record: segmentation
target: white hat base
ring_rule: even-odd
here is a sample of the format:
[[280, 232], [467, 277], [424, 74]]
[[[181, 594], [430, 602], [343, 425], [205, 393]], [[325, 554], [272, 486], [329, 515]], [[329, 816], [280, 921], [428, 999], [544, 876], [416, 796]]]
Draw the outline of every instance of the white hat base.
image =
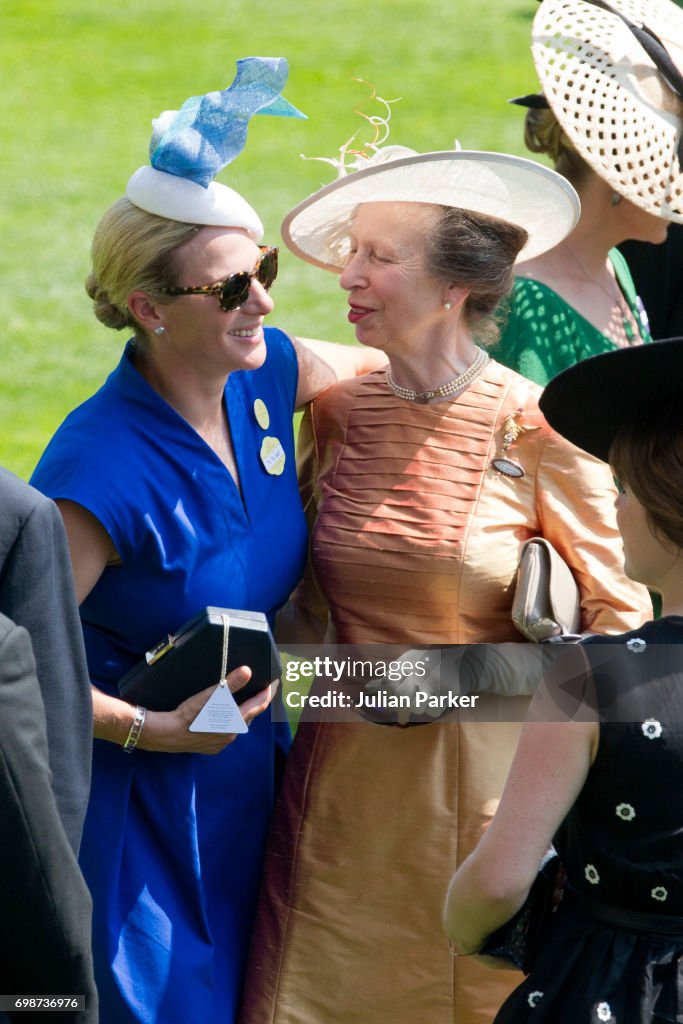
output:
[[283, 222], [282, 235], [289, 248], [302, 258], [320, 267], [339, 272], [345, 263], [349, 248], [349, 235], [355, 211], [360, 204], [378, 202], [416, 202], [458, 207], [516, 224], [528, 232], [528, 240], [518, 258], [527, 260], [555, 246], [572, 230], [578, 220], [580, 205], [576, 192], [566, 179], [550, 169], [525, 158], [490, 152], [453, 150], [414, 155], [372, 165], [325, 186], [290, 211]]
[[254, 210], [239, 193], [225, 185], [211, 181], [207, 189], [188, 179], [157, 170], [148, 165], [139, 168], [129, 179], [126, 189], [126, 196], [135, 205], [146, 212], [184, 223], [244, 229], [258, 243], [263, 238], [264, 230], [262, 222]]

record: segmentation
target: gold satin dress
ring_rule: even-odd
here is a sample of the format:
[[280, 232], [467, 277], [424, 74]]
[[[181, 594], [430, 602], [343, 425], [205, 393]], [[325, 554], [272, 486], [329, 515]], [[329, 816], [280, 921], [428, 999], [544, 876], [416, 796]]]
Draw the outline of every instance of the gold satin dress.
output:
[[[533, 535], [547, 536], [571, 567], [582, 593], [582, 629], [613, 634], [638, 626], [652, 611], [646, 590], [624, 578], [613, 504], [615, 493], [609, 468], [566, 443], [547, 426], [537, 406], [539, 387], [493, 361], [471, 387], [452, 401], [419, 406], [394, 396], [382, 371], [336, 385], [317, 399], [302, 428], [302, 494], [310, 512], [315, 511], [310, 553], [315, 577], [327, 600], [339, 643], [456, 644], [521, 640], [510, 620], [511, 597], [520, 544]], [[440, 918], [450, 875], [474, 847], [496, 808], [519, 734], [518, 723], [470, 721], [462, 711], [460, 719], [399, 729], [362, 722], [303, 722], [297, 730], [273, 824], [240, 1024], [488, 1024], [505, 996], [520, 982], [519, 973], [491, 970], [464, 958], [452, 959]], [[502, 454], [522, 467], [524, 476], [508, 477], [491, 468], [512, 422], [523, 430]], [[312, 592], [310, 575], [302, 590]]]

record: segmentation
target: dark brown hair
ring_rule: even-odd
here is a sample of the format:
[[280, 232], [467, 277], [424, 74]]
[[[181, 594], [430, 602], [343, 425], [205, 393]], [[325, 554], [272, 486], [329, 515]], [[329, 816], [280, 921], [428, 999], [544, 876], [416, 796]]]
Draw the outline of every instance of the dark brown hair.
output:
[[498, 338], [498, 328], [492, 316], [501, 300], [509, 294], [514, 280], [514, 264], [529, 235], [524, 229], [505, 221], [457, 208], [436, 206], [438, 217], [434, 228], [425, 239], [427, 266], [431, 273], [453, 284], [469, 288], [469, 293], [464, 309], [467, 322], [479, 342], [492, 343]]
[[617, 477], [626, 485], [645, 509], [652, 532], [662, 540], [666, 540], [683, 550], [683, 411], [681, 398], [677, 397], [664, 402], [660, 408], [633, 420], [620, 429], [610, 449], [609, 460]]

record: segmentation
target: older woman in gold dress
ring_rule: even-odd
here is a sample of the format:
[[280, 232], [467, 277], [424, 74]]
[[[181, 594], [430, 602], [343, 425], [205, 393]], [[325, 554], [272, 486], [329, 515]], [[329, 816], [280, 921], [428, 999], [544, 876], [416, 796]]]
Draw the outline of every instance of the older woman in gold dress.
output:
[[[288, 215], [283, 231], [287, 244], [304, 259], [339, 273], [358, 341], [385, 351], [390, 367], [330, 388], [316, 400], [304, 431], [306, 500], [312, 516], [311, 566], [340, 643], [427, 645], [520, 641], [510, 618], [511, 600], [520, 547], [528, 537], [544, 535], [572, 568], [581, 593], [582, 630], [611, 633], [637, 626], [649, 612], [647, 592], [624, 578], [613, 509], [614, 489], [609, 470], [550, 430], [538, 408], [539, 387], [489, 359], [482, 344], [494, 335], [490, 315], [511, 284], [515, 260], [553, 246], [573, 227], [579, 207], [572, 188], [554, 172], [519, 157], [462, 151], [407, 155], [380, 151], [368, 166], [317, 192]], [[515, 980], [508, 972], [491, 973], [468, 960], [453, 961], [440, 929], [445, 875], [468, 855], [494, 811], [520, 730], [515, 722], [468, 721], [464, 711], [459, 719], [400, 729], [367, 722], [306, 721], [298, 730], [275, 820], [241, 1024], [431, 1024], [488, 1022]]]

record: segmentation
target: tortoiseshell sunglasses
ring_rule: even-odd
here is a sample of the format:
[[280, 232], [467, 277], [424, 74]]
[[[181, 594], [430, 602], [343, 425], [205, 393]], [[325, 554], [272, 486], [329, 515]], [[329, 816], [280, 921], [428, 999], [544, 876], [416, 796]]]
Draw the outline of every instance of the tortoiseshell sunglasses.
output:
[[256, 278], [267, 292], [276, 279], [278, 268], [278, 247], [260, 246], [261, 256], [252, 272], [242, 271], [230, 275], [223, 281], [203, 286], [175, 287], [163, 289], [164, 294], [175, 296], [196, 294], [207, 295], [217, 294], [222, 309], [227, 312], [234, 311], [244, 304], [248, 298], [252, 280]]

